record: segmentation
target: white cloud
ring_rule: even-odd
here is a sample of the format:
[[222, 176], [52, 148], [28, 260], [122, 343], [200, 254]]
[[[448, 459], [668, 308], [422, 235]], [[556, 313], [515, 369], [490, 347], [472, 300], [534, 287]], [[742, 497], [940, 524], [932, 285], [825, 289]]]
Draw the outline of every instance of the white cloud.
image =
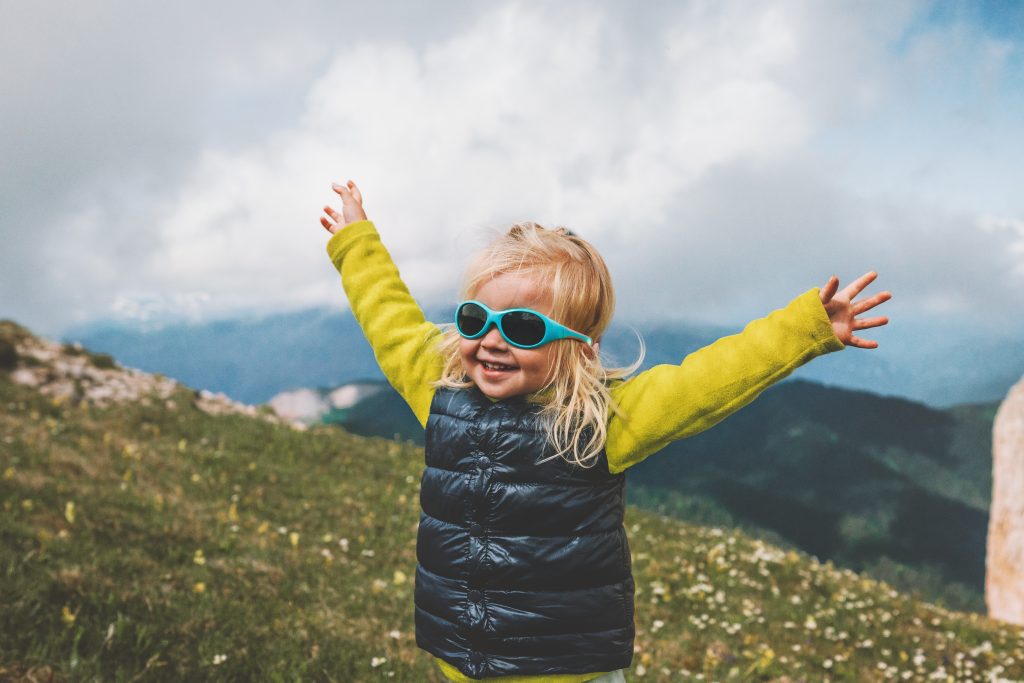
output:
[[[245, 94], [282, 93], [282, 122], [223, 144], [204, 144], [201, 135], [177, 159], [181, 172], [112, 180], [39, 225], [47, 234], [42, 305], [55, 307], [58, 291], [81, 316], [106, 314], [112, 304], [125, 316], [187, 309], [192, 316], [252, 308], [267, 310], [344, 301], [322, 246], [328, 237], [317, 221], [323, 203], [338, 203], [329, 182], [353, 177], [413, 293], [427, 301], [449, 297], [469, 253], [487, 236], [483, 229], [523, 219], [570, 225], [606, 252], [620, 287], [623, 314], [638, 316], [665, 305], [685, 316], [723, 322], [763, 311], [762, 300], [775, 305], [836, 273], [848, 280], [868, 269], [880, 270], [879, 288], [898, 288], [923, 309], [977, 307], [993, 312], [1022, 296], [1005, 287], [984, 302], [977, 295], [996, 280], [1012, 277], [1019, 239], [1005, 229], [979, 234], [977, 217], [985, 206], [938, 206], [902, 169], [942, 162], [956, 142], [937, 136], [921, 138], [937, 150], [938, 160], [900, 150], [904, 127], [918, 128], [915, 95], [939, 93], [945, 67], [956, 63], [998, 92], [1011, 48], [958, 26], [917, 28], [919, 3], [828, 4], [784, 0], [759, 4], [697, 2], [656, 5], [501, 3], [436, 18], [437, 31], [389, 35], [343, 28], [331, 39], [312, 39], [292, 21], [236, 55], [205, 45], [187, 72], [211, 103], [201, 116], [247, 121]], [[183, 128], [203, 129], [199, 114], [186, 114], [180, 128], [157, 119], [158, 145], [147, 153], [155, 166], [175, 149]], [[942, 275], [938, 264], [955, 258], [967, 265], [946, 294], [917, 282]], [[901, 118], [883, 142], [860, 134], [894, 112]], [[188, 99], [185, 77], [168, 78], [169, 97]], [[140, 72], [164, 73], [171, 61]], [[1014, 215], [1002, 204], [989, 210]], [[947, 232], [934, 240], [934, 225]]]
[[510, 3], [485, 16], [464, 33], [417, 51], [403, 45], [359, 45], [340, 51], [310, 93], [300, 126], [244, 153], [205, 155], [156, 227], [163, 241], [155, 273], [169, 285], [203, 278], [204, 288], [248, 289], [253, 299], [281, 304], [325, 264], [321, 244], [327, 238], [314, 219], [322, 203], [332, 200], [328, 182], [355, 176], [366, 193], [367, 207], [405, 268], [412, 291], [430, 298], [454, 288], [458, 268], [439, 279], [434, 263], [469, 252], [466, 236], [477, 226], [496, 225], [521, 218], [570, 223], [588, 235], [625, 243], [633, 241], [637, 230], [663, 228], [672, 199], [713, 166], [741, 159], [771, 158], [799, 145], [813, 131], [800, 96], [771, 76], [773, 71], [798, 64], [801, 50], [779, 28], [786, 18], [770, 11], [739, 33], [708, 37], [693, 17], [681, 19], [655, 38], [659, 48], [640, 64], [609, 13], [553, 15]]

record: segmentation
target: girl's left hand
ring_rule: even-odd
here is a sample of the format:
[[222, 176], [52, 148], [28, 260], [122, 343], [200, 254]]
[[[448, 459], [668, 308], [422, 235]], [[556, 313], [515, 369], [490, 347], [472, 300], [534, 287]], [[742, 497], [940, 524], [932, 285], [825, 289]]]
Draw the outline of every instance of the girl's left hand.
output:
[[854, 331], [888, 324], [888, 318], [884, 316], [857, 320], [857, 316], [890, 299], [892, 295], [889, 291], [884, 291], [870, 298], [854, 303], [853, 299], [869, 284], [877, 277], [877, 273], [870, 271], [837, 293], [839, 280], [834, 274], [820, 291], [820, 298], [831, 321], [835, 335], [845, 344], [867, 349], [878, 348], [878, 342], [871, 340], [867, 340], [854, 336]]
[[341, 228], [356, 221], [368, 220], [362, 205], [362, 197], [358, 188], [352, 180], [348, 180], [347, 185], [341, 185], [337, 183], [332, 183], [332, 189], [341, 196], [343, 207], [341, 216], [330, 206], [324, 206], [323, 210], [328, 216], [320, 216], [320, 221], [324, 228], [333, 235]]

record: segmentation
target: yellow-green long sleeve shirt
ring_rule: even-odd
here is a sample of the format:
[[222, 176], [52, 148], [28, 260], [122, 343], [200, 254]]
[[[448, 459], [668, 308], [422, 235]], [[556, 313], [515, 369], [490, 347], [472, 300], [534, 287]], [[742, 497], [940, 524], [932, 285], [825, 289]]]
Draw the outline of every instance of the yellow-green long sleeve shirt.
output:
[[[740, 333], [727, 336], [686, 356], [679, 365], [662, 364], [612, 385], [610, 391], [624, 418], [610, 415], [605, 449], [610, 472], [618, 474], [674, 441], [702, 432], [754, 400], [762, 391], [814, 357], [845, 348], [836, 335], [815, 287], [792, 300], [788, 305], [750, 323]], [[384, 376], [409, 405], [424, 428], [435, 389], [430, 384], [441, 376], [443, 362], [434, 344], [440, 337], [440, 329], [426, 319], [401, 279], [398, 271], [371, 221], [354, 222], [337, 231], [327, 243], [327, 251], [340, 276], [353, 313], [370, 344]], [[577, 675], [502, 677], [505, 683], [579, 683], [602, 675], [592, 673]], [[438, 658], [438, 665], [450, 680], [463, 682], [472, 680]]]

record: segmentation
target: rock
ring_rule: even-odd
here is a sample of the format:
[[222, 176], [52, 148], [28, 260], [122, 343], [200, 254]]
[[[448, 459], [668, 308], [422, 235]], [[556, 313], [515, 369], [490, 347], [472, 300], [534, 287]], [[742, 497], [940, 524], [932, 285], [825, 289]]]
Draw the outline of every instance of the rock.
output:
[[326, 393], [311, 388], [303, 388], [279, 393], [268, 402], [276, 414], [294, 424], [313, 425], [317, 423], [332, 409], [349, 409], [364, 399], [383, 390], [386, 385], [379, 382], [356, 382], [344, 385]]
[[[0, 341], [14, 349], [7, 354], [9, 367], [0, 368], [9, 372], [11, 380], [19, 384], [36, 388], [41, 393], [56, 400], [81, 400], [101, 407], [135, 401], [141, 405], [164, 405], [169, 411], [178, 407], [170, 397], [182, 387], [177, 382], [160, 374], [152, 374], [118, 365], [106, 355], [91, 353], [80, 344], [58, 344], [33, 335], [26, 329], [10, 321], [0, 321]], [[233, 401], [224, 394], [195, 390], [195, 406], [211, 414], [235, 413], [297, 428], [301, 427], [272, 413], [260, 411], [256, 407]]]
[[1024, 625], [1024, 378], [1010, 390], [997, 412], [993, 427], [993, 486], [987, 544], [985, 597], [990, 617], [1012, 623]]
[[351, 408], [364, 399], [377, 393], [382, 391], [384, 385], [378, 382], [372, 383], [355, 382], [344, 385], [335, 389], [328, 394], [327, 398], [331, 406], [335, 408], [344, 409]]
[[329, 405], [317, 391], [307, 388], [279, 393], [270, 399], [269, 404], [278, 415], [289, 420], [311, 424], [318, 421], [329, 409]]
[[28, 386], [38, 386], [41, 382], [40, 378], [37, 375], [27, 368], [20, 368], [11, 373], [11, 378], [13, 382]]

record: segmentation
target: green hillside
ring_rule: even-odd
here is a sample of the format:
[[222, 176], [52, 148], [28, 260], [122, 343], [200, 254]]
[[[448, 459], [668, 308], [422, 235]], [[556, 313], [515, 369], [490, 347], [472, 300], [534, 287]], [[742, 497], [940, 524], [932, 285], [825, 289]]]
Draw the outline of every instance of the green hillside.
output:
[[[428, 655], [416, 648], [411, 615], [421, 453], [416, 447], [324, 427], [303, 431], [252, 416], [204, 412], [190, 388], [103, 408], [77, 398], [55, 399], [11, 381], [9, 372], [23, 362], [15, 355], [0, 377], [0, 680], [206, 680], [441, 681]], [[952, 613], [898, 593], [889, 586], [721, 528], [695, 526], [631, 508], [627, 513], [637, 586], [637, 649], [631, 679], [661, 681], [688, 680], [698, 672], [707, 680], [764, 681], [1007, 680], [1024, 680], [1024, 630], [974, 615]]]

